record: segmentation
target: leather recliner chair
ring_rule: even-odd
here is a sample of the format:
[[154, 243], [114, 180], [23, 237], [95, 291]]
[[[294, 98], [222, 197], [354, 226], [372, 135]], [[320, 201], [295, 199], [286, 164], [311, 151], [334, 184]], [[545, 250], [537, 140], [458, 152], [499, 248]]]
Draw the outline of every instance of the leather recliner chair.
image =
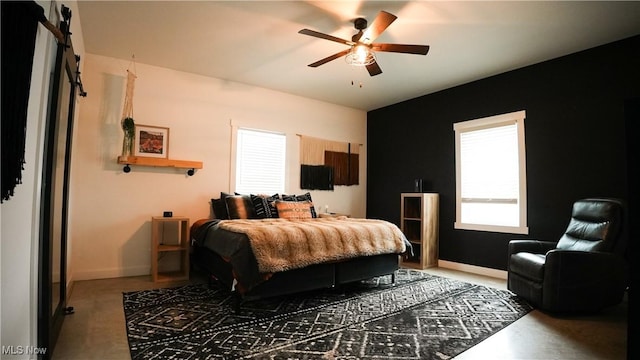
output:
[[558, 242], [531, 240], [510, 240], [508, 247], [508, 289], [512, 292], [528, 301], [534, 307], [550, 312], [592, 312], [621, 303], [628, 284], [628, 267], [625, 257], [626, 239], [622, 234], [624, 204], [620, 200], [608, 198], [589, 198], [576, 201], [573, 206], [571, 219], [565, 232]]

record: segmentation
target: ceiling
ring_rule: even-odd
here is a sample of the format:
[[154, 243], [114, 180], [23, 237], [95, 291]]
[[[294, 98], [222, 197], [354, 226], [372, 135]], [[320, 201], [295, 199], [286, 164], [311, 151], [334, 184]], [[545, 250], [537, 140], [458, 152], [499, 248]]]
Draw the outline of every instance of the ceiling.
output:
[[[632, 36], [640, 33], [640, 1], [613, 2], [609, 1], [489, 1], [159, 1], [77, 1], [86, 53], [101, 55], [158, 66], [266, 88], [368, 111], [412, 98]], [[299, 30], [306, 28], [348, 40], [356, 32], [352, 20], [363, 16], [371, 23], [381, 9], [398, 17], [375, 42], [430, 45], [427, 56], [384, 52], [375, 54], [383, 74], [370, 77], [365, 68], [349, 66], [342, 57], [315, 68], [306, 65], [345, 49], [344, 44], [299, 34]]]

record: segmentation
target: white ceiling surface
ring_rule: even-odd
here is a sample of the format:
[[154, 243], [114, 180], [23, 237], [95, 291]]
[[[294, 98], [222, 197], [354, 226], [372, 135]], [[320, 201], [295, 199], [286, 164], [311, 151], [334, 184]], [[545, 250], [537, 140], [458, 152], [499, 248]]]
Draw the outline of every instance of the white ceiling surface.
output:
[[[531, 2], [511, 1], [237, 1], [78, 1], [78, 9], [87, 53], [111, 57], [153, 65], [276, 90], [368, 111], [402, 101], [635, 35], [640, 34], [640, 1], [613, 2], [609, 1], [537, 1]], [[307, 28], [349, 40], [354, 33], [353, 18], [364, 17], [371, 23], [381, 9], [398, 17], [375, 42], [430, 45], [427, 56], [384, 52], [375, 54], [383, 74], [370, 77], [365, 68], [351, 67], [341, 57], [314, 69], [306, 65], [347, 48], [343, 44], [299, 34], [299, 30]]]

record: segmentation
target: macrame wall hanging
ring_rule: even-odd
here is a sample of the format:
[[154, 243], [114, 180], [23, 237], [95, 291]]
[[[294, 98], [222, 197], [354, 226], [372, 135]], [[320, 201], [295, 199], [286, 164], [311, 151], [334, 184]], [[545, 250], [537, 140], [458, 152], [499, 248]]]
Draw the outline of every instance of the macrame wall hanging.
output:
[[121, 125], [124, 133], [122, 149], [122, 156], [133, 156], [134, 152], [135, 136], [135, 124], [133, 116], [133, 100], [135, 80], [137, 78], [135, 74], [135, 62], [132, 60], [134, 70], [127, 69], [127, 80], [123, 111], [121, 121]]
[[300, 135], [300, 141], [301, 185], [301, 189], [320, 190], [333, 190], [334, 185], [345, 185], [347, 186], [359, 184], [359, 149], [361, 144], [333, 141]]

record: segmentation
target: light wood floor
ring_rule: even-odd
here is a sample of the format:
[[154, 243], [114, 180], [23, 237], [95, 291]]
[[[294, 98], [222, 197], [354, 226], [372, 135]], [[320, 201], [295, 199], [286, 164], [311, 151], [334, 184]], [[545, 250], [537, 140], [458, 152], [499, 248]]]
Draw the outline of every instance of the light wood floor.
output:
[[[628, 307], [626, 301], [596, 315], [575, 317], [554, 317], [536, 310], [531, 312], [491, 337], [456, 357], [455, 359], [535, 359], [554, 360], [627, 359], [627, 327]], [[66, 317], [53, 354], [53, 360], [130, 359], [126, 335], [122, 299], [123, 292], [174, 286], [184, 284], [184, 282], [156, 284], [150, 281], [150, 276], [81, 281], [74, 283], [68, 305], [74, 307], [75, 313]], [[430, 268], [427, 272], [468, 282], [476, 283], [501, 289], [506, 289], [506, 280], [440, 268]], [[201, 282], [203, 279], [195, 278], [191, 282]]]

